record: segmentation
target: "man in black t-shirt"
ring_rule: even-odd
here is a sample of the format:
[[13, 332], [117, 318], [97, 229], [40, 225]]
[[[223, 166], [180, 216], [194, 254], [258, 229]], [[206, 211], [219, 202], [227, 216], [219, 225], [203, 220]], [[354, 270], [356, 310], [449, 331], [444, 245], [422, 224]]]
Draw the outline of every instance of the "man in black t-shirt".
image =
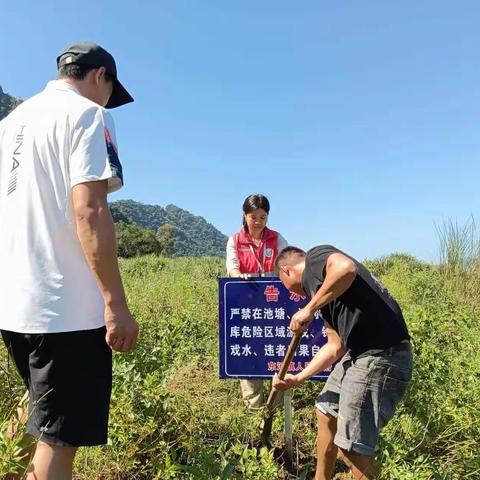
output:
[[400, 307], [384, 286], [359, 262], [331, 245], [321, 245], [306, 252], [295, 247], [287, 247], [276, 258], [276, 272], [287, 289], [295, 293], [309, 297], [311, 301], [291, 318], [290, 329], [297, 334], [308, 328], [317, 310], [321, 311], [328, 337], [328, 341], [303, 371], [296, 375], [287, 374], [283, 382], [274, 376], [274, 389], [283, 390], [297, 386], [332, 365], [339, 359], [316, 402], [318, 427], [317, 442], [317, 467], [315, 480], [331, 480], [334, 471], [338, 448], [356, 479], [374, 479], [373, 456], [380, 429], [392, 418], [396, 407], [403, 396], [411, 379], [413, 361], [408, 332]]

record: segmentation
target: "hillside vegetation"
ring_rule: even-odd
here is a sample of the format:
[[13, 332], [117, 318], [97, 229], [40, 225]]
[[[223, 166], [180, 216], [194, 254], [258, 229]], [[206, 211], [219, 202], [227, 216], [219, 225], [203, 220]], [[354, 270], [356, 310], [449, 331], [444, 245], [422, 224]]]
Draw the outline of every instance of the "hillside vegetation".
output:
[[149, 205], [131, 200], [121, 200], [110, 203], [110, 207], [115, 223], [131, 223], [150, 231], [157, 232], [160, 227], [169, 228], [169, 236], [173, 241], [169, 254], [176, 256], [221, 256], [225, 254], [225, 246], [228, 238], [204, 219], [174, 205], [168, 205], [164, 208], [157, 205]]
[[4, 92], [0, 85], [0, 121], [5, 117], [17, 106], [21, 103], [21, 100], [8, 94]]
[[[223, 261], [217, 258], [168, 258], [146, 256], [122, 261], [121, 266], [131, 307], [142, 328], [138, 346], [131, 355], [114, 355], [114, 377], [109, 446], [81, 450], [76, 463], [77, 480], [187, 479], [210, 480], [232, 479], [265, 480], [293, 478], [310, 479], [314, 468], [315, 427], [313, 401], [321, 387], [320, 383], [311, 383], [296, 390], [294, 397], [295, 465], [290, 478], [276, 455], [282, 446], [282, 415], [275, 419], [273, 435], [275, 450], [257, 448], [255, 442], [260, 432], [261, 415], [247, 412], [240, 399], [238, 382], [219, 380], [217, 364], [217, 277], [224, 273]], [[412, 387], [394, 419], [385, 429], [377, 456], [384, 464], [382, 480], [480, 480], [480, 402], [479, 296], [480, 274], [474, 269], [456, 274], [418, 261], [407, 255], [393, 255], [367, 264], [383, 281], [402, 305], [413, 339], [415, 354], [415, 370]], [[0, 349], [0, 383], [2, 390], [0, 405], [0, 420], [4, 432], [7, 421], [24, 392], [2, 345]], [[10, 442], [0, 436], [0, 473], [16, 467], [15, 442]]]
[[[168, 205], [164, 208], [157, 205], [149, 205], [131, 200], [120, 200], [110, 203], [112, 215], [117, 226], [117, 238], [119, 245], [119, 255], [126, 258], [148, 253], [159, 253], [175, 256], [224, 256], [227, 237], [202, 217], [191, 213], [174, 205]], [[0, 120], [7, 116], [14, 108], [20, 104], [21, 100], [4, 92], [0, 85]]]

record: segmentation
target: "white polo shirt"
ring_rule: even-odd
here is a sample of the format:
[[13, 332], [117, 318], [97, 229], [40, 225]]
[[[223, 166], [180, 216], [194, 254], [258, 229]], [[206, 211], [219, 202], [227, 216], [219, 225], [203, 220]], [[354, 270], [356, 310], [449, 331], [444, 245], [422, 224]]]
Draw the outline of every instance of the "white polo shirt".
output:
[[77, 236], [71, 197], [72, 187], [81, 183], [108, 179], [110, 192], [122, 187], [122, 169], [118, 157], [113, 120], [106, 110], [84, 97], [71, 85], [61, 80], [48, 82], [44, 91], [24, 102], [0, 123], [0, 329], [24, 333], [46, 333], [76, 331], [98, 328], [104, 325], [104, 303], [95, 279], [86, 261]]

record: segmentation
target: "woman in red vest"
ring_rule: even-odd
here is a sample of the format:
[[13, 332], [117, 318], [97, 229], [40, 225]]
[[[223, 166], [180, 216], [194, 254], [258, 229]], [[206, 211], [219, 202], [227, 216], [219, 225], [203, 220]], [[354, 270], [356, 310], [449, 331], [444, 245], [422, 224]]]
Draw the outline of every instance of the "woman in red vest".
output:
[[[228, 239], [226, 251], [226, 264], [227, 274], [232, 277], [273, 276], [275, 260], [279, 252], [288, 245], [286, 241], [278, 232], [271, 230], [266, 226], [270, 209], [269, 201], [264, 195], [256, 194], [246, 197], [243, 206], [243, 228]], [[263, 380], [241, 380], [240, 382], [244, 403], [251, 409], [258, 409], [264, 404], [263, 391]], [[281, 396], [278, 400], [282, 400]]]

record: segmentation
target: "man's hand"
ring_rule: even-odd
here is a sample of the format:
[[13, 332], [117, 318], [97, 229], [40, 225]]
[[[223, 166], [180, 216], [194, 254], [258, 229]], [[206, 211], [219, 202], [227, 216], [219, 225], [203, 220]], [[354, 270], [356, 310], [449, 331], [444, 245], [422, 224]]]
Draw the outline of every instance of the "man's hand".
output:
[[290, 330], [294, 333], [300, 333], [307, 330], [314, 316], [314, 312], [311, 312], [307, 304], [307, 306], [303, 308], [297, 312], [292, 316], [291, 321], [289, 326]]
[[279, 391], [284, 391], [297, 386], [303, 383], [299, 379], [297, 375], [286, 374], [284, 380], [280, 380], [276, 373], [272, 379], [272, 386], [274, 390]]
[[114, 350], [125, 353], [130, 351], [135, 345], [139, 330], [138, 324], [132, 316], [127, 306], [125, 305], [116, 307], [108, 306], [105, 307], [104, 315], [105, 323], [107, 331], [106, 336], [106, 343]]

